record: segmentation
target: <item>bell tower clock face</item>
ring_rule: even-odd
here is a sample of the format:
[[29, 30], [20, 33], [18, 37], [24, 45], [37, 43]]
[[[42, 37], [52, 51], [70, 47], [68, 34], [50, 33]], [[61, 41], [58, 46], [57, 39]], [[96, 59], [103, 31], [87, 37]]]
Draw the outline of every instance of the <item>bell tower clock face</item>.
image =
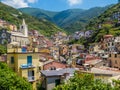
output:
[[6, 36], [6, 33], [2, 33], [1, 37], [2, 35], [2, 38], [6, 38], [7, 34]]

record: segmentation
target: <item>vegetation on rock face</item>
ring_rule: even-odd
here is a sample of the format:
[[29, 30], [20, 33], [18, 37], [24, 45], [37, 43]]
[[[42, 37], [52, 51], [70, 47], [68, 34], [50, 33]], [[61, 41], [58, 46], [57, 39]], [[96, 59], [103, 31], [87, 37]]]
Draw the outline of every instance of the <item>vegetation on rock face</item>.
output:
[[107, 10], [101, 15], [97, 18], [93, 19], [95, 20], [90, 21], [90, 22], [87, 26], [86, 28], [88, 29], [95, 30], [95, 34], [91, 37], [92, 38], [87, 41], [90, 42], [88, 41], [92, 39], [91, 43], [92, 42], [96, 42], [100, 41], [100, 38], [104, 35], [108, 34], [112, 34], [112, 35], [116, 36], [120, 35], [120, 24], [118, 19], [114, 18], [115, 13], [116, 13], [120, 12], [120, 7], [119, 9], [120, 5], [120, 4], [117, 4]]
[[41, 19], [39, 20], [31, 16], [20, 12], [20, 11], [13, 8], [4, 4], [3, 5], [0, 1], [0, 19], [6, 20], [8, 22], [12, 24], [14, 24], [18, 26], [19, 28], [19, 26], [22, 22], [23, 17], [26, 21], [26, 22], [28, 25], [29, 30], [37, 30], [42, 34], [48, 36], [48, 37], [52, 35], [50, 34], [53, 34], [59, 31], [64, 31], [58, 27], [50, 22], [44, 19]]
[[80, 74], [76, 73], [75, 72], [75, 76], [70, 79], [67, 83], [60, 85], [59, 85], [52, 90], [119, 90], [120, 86], [118, 85], [120, 85], [120, 81], [114, 81], [115, 85], [115, 87], [112, 87], [111, 84], [104, 83], [102, 80], [98, 79], [95, 80], [93, 75], [92, 74], [78, 73]]
[[32, 90], [32, 87], [30, 83], [26, 80], [18, 76], [10, 69], [8, 67], [5, 63], [0, 63], [0, 90]]
[[84, 44], [86, 41], [86, 39], [82, 37], [83, 38], [77, 39], [79, 40], [75, 39], [71, 39], [68, 43], [69, 44], [76, 44], [74, 43], [79, 44]]
[[7, 52], [6, 48], [7, 50], [6, 46], [0, 45], [0, 55], [3, 54], [5, 54]]

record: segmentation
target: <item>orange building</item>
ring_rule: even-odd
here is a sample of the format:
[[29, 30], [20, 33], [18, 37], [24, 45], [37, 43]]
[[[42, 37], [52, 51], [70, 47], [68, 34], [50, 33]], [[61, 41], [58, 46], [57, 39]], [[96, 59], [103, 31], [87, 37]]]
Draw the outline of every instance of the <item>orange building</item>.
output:
[[108, 59], [109, 65], [110, 67], [119, 68], [120, 70], [120, 54], [114, 53], [113, 54], [109, 54], [109, 58]]

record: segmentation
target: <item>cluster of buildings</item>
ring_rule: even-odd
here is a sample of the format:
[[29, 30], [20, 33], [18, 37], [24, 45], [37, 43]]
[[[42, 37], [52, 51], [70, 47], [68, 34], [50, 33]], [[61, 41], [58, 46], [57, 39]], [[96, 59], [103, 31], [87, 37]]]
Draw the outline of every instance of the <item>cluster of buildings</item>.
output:
[[[32, 84], [33, 88], [33, 90], [36, 90], [37, 84], [42, 81], [42, 86], [43, 90], [51, 90], [56, 86], [62, 83], [63, 81], [66, 82], [70, 79], [69, 78], [74, 76], [74, 71], [78, 71], [86, 73], [93, 73], [95, 76], [95, 78], [100, 78], [105, 81], [107, 82], [112, 80], [111, 78], [115, 77], [119, 75], [120, 75], [120, 54], [120, 37], [114, 37], [111, 35], [107, 35], [103, 36], [103, 37], [99, 43], [91, 44], [87, 52], [86, 51], [84, 46], [79, 44], [70, 44], [72, 45], [67, 44], [71, 37], [67, 36], [64, 32], [59, 32], [54, 35], [52, 35], [50, 39], [49, 39], [42, 35], [36, 30], [28, 30], [28, 26], [26, 24], [24, 18], [23, 21], [18, 30], [14, 30], [8, 31], [5, 29], [1, 29], [0, 33], [2, 38], [0, 38], [0, 43], [7, 46], [7, 55], [1, 55], [0, 58], [0, 62], [6, 62], [10, 68], [11, 68], [20, 76], [25, 78]], [[90, 31], [86, 31], [85, 33], [83, 32], [76, 33], [78, 36], [83, 37], [89, 37], [94, 32]], [[76, 38], [78, 39], [77, 35]], [[118, 76], [117, 79], [119, 79]]]
[[[118, 55], [119, 57], [120, 47], [119, 49], [120, 45], [120, 37], [118, 36], [119, 37], [115, 37], [112, 35], [106, 35], [102, 38], [104, 39], [100, 39], [102, 40], [98, 43], [90, 46], [89, 51], [91, 54], [94, 54], [102, 58], [103, 59], [108, 61], [108, 65], [112, 67], [115, 67], [112, 63], [114, 59], [116, 62], [117, 58], [119, 61], [118, 57], [119, 59]], [[114, 54], [114, 58], [113, 56]]]
[[78, 40], [81, 38], [87, 38], [91, 37], [94, 32], [92, 31], [94, 30], [89, 30], [87, 31], [78, 31], [73, 34], [72, 38]]
[[[52, 90], [56, 85], [60, 84], [60, 83], [63, 79], [66, 80], [72, 75], [73, 77], [74, 71], [77, 69], [75, 68], [70, 68], [70, 66], [66, 63], [62, 63], [62, 60], [60, 56], [64, 56], [68, 54], [68, 46], [63, 44], [66, 40], [67, 42], [66, 34], [59, 32], [50, 40], [44, 36], [40, 34], [39, 33], [37, 30], [28, 30], [28, 27], [23, 18], [23, 21], [19, 28], [19, 29], [10, 30], [4, 29], [5, 27], [6, 26], [2, 25], [1, 24], [2, 28], [0, 31], [1, 36], [0, 40], [0, 44], [5, 45], [7, 48], [7, 55], [1, 55], [0, 60], [0, 62], [4, 62], [5, 61], [8, 65], [11, 68], [20, 76], [25, 78], [32, 84], [33, 88], [33, 90], [36, 90], [37, 84], [37, 83], [42, 82], [44, 82], [43, 83], [42, 87], [47, 90]], [[66, 62], [66, 60], [64, 57], [64, 61]], [[52, 88], [47, 88], [50, 86]], [[58, 73], [59, 71], [59, 75]], [[57, 38], [54, 38], [55, 37]], [[64, 77], [66, 78], [63, 78]]]
[[[1, 37], [0, 44], [4, 44], [4, 42], [10, 43], [11, 44], [15, 44], [15, 43], [19, 45], [17, 46], [24, 46], [28, 44], [29, 43], [28, 34], [28, 29], [26, 23], [25, 25], [25, 21], [23, 18], [23, 23], [21, 24], [19, 29], [14, 28], [16, 29], [12, 28], [11, 30], [6, 30], [7, 28], [6, 29], [7, 24], [5, 27], [4, 23], [0, 32]], [[15, 26], [14, 24], [13, 26]]]
[[7, 28], [9, 30], [13, 30], [11, 31], [16, 30], [17, 30], [17, 26], [6, 21], [2, 19], [0, 19], [0, 27], [3, 28]]

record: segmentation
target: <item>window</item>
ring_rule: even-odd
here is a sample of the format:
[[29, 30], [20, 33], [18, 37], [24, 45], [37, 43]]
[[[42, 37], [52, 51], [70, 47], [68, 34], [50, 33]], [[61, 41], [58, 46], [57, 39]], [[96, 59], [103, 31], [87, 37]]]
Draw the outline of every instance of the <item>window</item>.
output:
[[114, 46], [114, 43], [112, 41], [112, 46]]
[[56, 70], [56, 67], [53, 66], [48, 69], [50, 70]]
[[24, 26], [21, 26], [22, 29], [24, 29]]
[[39, 69], [40, 70], [42, 70], [40, 66]]
[[28, 77], [31, 76], [29, 77], [34, 76], [34, 70], [28, 70]]
[[60, 79], [56, 79], [55, 82], [55, 86], [59, 85], [60, 83]]
[[34, 73], [34, 71], [32, 70], [28, 70], [28, 80], [31, 81], [35, 80]]
[[109, 54], [109, 57], [111, 57], [111, 54]]
[[112, 67], [112, 62], [110, 58], [109, 63], [109, 67]]
[[117, 54], [115, 54], [115, 59], [117, 56]]
[[11, 57], [11, 64], [14, 64], [14, 57]]

